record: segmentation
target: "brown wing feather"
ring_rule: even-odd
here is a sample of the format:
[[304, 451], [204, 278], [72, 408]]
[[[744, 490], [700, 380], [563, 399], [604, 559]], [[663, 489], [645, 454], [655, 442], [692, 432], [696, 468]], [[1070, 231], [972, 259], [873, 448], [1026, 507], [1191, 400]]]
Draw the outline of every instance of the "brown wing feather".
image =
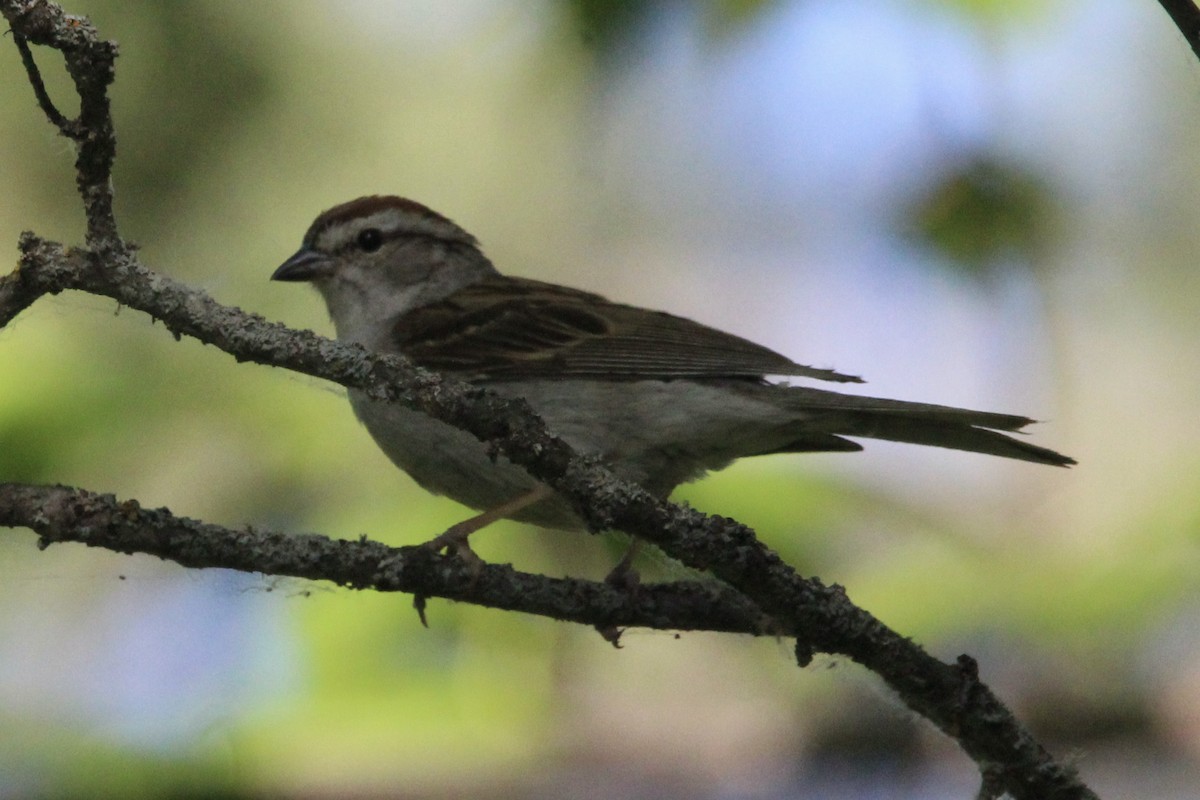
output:
[[496, 276], [473, 284], [441, 301], [410, 312], [395, 323], [395, 342], [401, 351], [426, 368], [463, 373], [471, 379], [498, 380], [524, 378], [760, 378], [765, 375], [794, 375], [843, 382], [861, 382], [860, 378], [801, 365], [762, 346], [681, 317], [611, 302], [597, 295], [532, 280]]

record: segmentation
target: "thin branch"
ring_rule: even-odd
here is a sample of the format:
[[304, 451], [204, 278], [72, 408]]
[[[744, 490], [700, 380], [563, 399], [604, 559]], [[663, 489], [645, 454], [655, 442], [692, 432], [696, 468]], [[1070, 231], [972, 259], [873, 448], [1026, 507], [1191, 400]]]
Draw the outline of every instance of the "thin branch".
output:
[[1170, 17], [1192, 49], [1194, 54], [1200, 59], [1200, 10], [1192, 0], [1159, 0], [1160, 4]]
[[14, 34], [13, 38], [19, 52], [29, 80], [39, 105], [48, 118], [59, 130], [65, 136], [74, 140], [79, 138], [81, 129], [75, 121], [69, 119], [60, 112], [49, 95], [31, 51], [25, 38], [18, 34]]
[[22, 280], [18, 270], [0, 278], [0, 328], [4, 327], [45, 293], [41, 290]]
[[137, 502], [63, 486], [33, 486], [0, 482], [0, 526], [31, 528], [39, 534], [41, 548], [57, 542], [77, 542], [126, 554], [143, 553], [193, 568], [220, 568], [332, 582], [352, 589], [410, 593], [420, 597], [438, 597], [606, 628], [633, 626], [667, 630], [692, 630], [781, 635], [787, 631], [769, 631], [760, 611], [740, 594], [716, 582], [684, 582], [642, 585], [633, 593], [600, 582], [551, 578], [517, 571], [506, 565], [485, 565], [476, 573], [459, 559], [440, 555], [425, 547], [392, 547], [365, 539], [349, 541], [308, 534], [291, 534], [254, 528], [232, 529], [173, 515], [166, 509], [143, 509]]
[[[51, 122], [77, 144], [76, 172], [77, 186], [84, 203], [89, 247], [96, 253], [118, 252], [126, 248], [119, 236], [113, 210], [111, 172], [116, 150], [116, 141], [107, 89], [114, 79], [117, 47], [114, 42], [102, 40], [86, 18], [66, 14], [60, 6], [47, 0], [2, 0], [0, 11], [10, 25], [41, 108]], [[43, 86], [31, 53], [26, 57], [29, 43], [51, 47], [61, 52], [80, 99], [80, 115], [74, 120], [67, 120], [51, 101]]]

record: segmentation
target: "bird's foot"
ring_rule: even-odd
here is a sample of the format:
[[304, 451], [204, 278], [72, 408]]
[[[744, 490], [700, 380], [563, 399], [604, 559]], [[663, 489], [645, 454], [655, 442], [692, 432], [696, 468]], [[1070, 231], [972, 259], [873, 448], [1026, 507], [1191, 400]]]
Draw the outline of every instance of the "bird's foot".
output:
[[483, 568], [484, 562], [471, 548], [469, 542], [470, 535], [488, 523], [475, 524], [479, 517], [475, 517], [451, 526], [444, 532], [422, 546], [435, 552], [446, 551], [447, 555], [455, 556], [461, 560], [471, 573], [473, 579], [477, 579]]

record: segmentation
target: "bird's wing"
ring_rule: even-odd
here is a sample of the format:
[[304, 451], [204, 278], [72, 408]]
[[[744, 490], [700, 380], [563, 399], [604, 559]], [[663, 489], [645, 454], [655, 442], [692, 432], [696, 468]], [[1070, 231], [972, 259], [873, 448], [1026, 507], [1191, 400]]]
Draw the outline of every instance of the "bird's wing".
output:
[[766, 375], [801, 376], [841, 382], [862, 382], [856, 377], [802, 365], [759, 345], [681, 317], [612, 302], [594, 294], [533, 280], [494, 276], [471, 285], [438, 302], [411, 311], [396, 321], [393, 340], [398, 350], [426, 368], [457, 373], [469, 379], [488, 380], [578, 378], [611, 379], [660, 378], [761, 378]]

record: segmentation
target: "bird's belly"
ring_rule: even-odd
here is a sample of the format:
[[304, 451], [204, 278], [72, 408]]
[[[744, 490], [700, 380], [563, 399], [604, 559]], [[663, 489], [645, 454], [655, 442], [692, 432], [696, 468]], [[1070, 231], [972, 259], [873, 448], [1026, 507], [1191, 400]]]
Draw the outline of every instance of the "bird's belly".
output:
[[[499, 455], [492, 457], [484, 444], [470, 434], [400, 405], [370, 401], [361, 392], [351, 391], [350, 400], [355, 413], [387, 456], [427, 491], [446, 496], [477, 510], [485, 510], [510, 500], [534, 488], [538, 484], [525, 471]], [[564, 502], [542, 503], [517, 518], [556, 528], [579, 528], [583, 524], [571, 513]]]
[[[616, 473], [665, 498], [675, 486], [726, 465], [740, 455], [755, 452], [747, 436], [760, 429], [773, 410], [760, 403], [688, 381], [557, 381], [522, 383], [518, 386], [497, 382], [487, 386], [503, 396], [524, 397], [552, 431], [581, 453], [598, 454], [610, 461]], [[369, 401], [362, 393], [351, 391], [350, 400], [356, 414], [388, 457], [424, 488], [480, 510], [494, 507], [534, 488], [538, 484], [525, 471], [502, 456], [491, 456], [486, 446], [467, 433], [399, 405]], [[515, 515], [515, 519], [555, 528], [578, 529], [584, 526], [563, 499], [551, 498]]]

